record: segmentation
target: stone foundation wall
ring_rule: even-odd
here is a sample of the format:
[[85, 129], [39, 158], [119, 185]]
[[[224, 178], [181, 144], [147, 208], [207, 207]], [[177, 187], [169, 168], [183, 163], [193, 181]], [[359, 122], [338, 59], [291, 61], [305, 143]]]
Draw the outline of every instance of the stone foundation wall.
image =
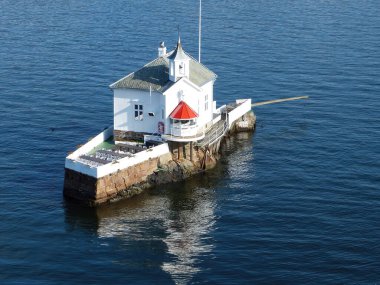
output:
[[230, 135], [231, 134], [238, 132], [250, 131], [254, 130], [256, 121], [256, 117], [253, 112], [254, 111], [249, 111], [251, 112], [248, 112], [238, 119], [233, 123], [229, 131]]
[[114, 130], [113, 134], [114, 136], [114, 140], [117, 141], [132, 141], [130, 140], [139, 141], [143, 141], [144, 139], [144, 135], [147, 135], [147, 133], [143, 133], [130, 131], [126, 131]]
[[166, 155], [159, 158], [151, 159], [144, 162], [109, 175], [97, 179], [74, 171], [69, 169], [65, 169], [64, 195], [84, 202], [90, 205], [97, 205], [111, 200], [117, 197], [122, 191], [127, 191], [123, 196], [132, 196], [140, 192], [131, 188], [131, 186], [144, 182], [148, 180], [148, 176], [158, 169], [158, 165], [162, 164], [160, 160], [166, 162], [171, 159], [171, 155], [169, 155], [169, 159]]

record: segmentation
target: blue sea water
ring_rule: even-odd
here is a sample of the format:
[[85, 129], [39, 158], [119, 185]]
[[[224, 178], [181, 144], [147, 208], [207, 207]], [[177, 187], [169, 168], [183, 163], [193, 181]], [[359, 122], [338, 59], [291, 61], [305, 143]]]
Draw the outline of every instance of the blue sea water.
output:
[[0, 284], [338, 284], [379, 284], [380, 280], [380, 30], [380, 2], [376, 0], [269, 0], [239, 0], [203, 1], [203, 39], [202, 62], [218, 74], [214, 98], [221, 104], [248, 97], [257, 102], [272, 99], [308, 95], [309, 100], [262, 106], [254, 109], [257, 116], [257, 128], [254, 134], [238, 134], [223, 147], [225, 155], [214, 170], [181, 183], [161, 186], [119, 203], [90, 210], [62, 198], [65, 155], [112, 123], [112, 93], [108, 85], [155, 58], [159, 41], [164, 40], [169, 47], [175, 46], [179, 24], [184, 48], [197, 58], [197, 1], [173, 0], [118, 0], [108, 1], [58, 0], [0, 0], [0, 117], [2, 144], [0, 151]]

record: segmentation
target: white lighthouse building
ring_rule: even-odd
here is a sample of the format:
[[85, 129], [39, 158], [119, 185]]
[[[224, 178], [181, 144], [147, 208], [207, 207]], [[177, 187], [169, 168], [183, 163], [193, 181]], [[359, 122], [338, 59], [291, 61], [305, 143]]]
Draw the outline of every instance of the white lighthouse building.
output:
[[163, 41], [158, 49], [158, 57], [141, 68], [110, 85], [114, 95], [114, 141], [120, 141], [134, 139], [142, 139], [145, 134], [160, 134], [164, 139], [169, 141], [186, 142], [197, 141], [203, 138], [206, 130], [213, 124], [213, 114], [216, 110], [216, 104], [213, 100], [213, 88], [217, 75], [193, 58], [183, 50], [182, 44], [179, 37], [176, 49], [167, 53]]
[[158, 57], [141, 68], [110, 85], [114, 98], [114, 124], [107, 128], [66, 157], [65, 166], [65, 181], [64, 192], [65, 196], [84, 201], [93, 206], [125, 196], [129, 197], [136, 194], [145, 187], [185, 178], [214, 165], [223, 137], [230, 131], [253, 130], [255, 119], [251, 109], [251, 99], [240, 99], [218, 108], [213, 100], [213, 88], [217, 76], [211, 71], [184, 51], [179, 37], [175, 50], [168, 53], [163, 42], [158, 49]]

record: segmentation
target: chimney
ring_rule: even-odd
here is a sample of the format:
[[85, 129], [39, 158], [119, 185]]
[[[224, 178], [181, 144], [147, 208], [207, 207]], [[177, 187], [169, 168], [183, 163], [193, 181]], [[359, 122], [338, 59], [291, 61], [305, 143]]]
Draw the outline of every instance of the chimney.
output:
[[166, 47], [165, 46], [164, 42], [161, 42], [159, 47], [158, 50], [158, 57], [162, 57], [166, 55], [167, 51]]

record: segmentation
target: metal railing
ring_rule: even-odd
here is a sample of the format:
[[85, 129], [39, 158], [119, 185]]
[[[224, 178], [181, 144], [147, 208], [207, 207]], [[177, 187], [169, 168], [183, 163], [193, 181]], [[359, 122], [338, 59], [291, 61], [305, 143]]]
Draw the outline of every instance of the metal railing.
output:
[[188, 137], [196, 136], [198, 133], [198, 125], [189, 125], [173, 124], [170, 129], [171, 130], [170, 135], [171, 133], [171, 136], [185, 137], [190, 136]]
[[228, 129], [228, 125], [227, 121], [219, 121], [224, 123], [221, 123], [216, 127], [214, 129], [212, 128], [207, 132], [204, 139], [197, 144], [201, 147], [203, 147], [207, 145], [211, 145], [214, 143], [223, 136], [224, 136]]

